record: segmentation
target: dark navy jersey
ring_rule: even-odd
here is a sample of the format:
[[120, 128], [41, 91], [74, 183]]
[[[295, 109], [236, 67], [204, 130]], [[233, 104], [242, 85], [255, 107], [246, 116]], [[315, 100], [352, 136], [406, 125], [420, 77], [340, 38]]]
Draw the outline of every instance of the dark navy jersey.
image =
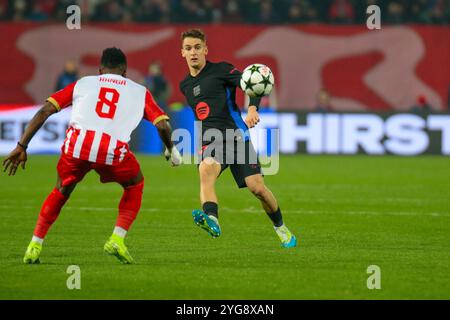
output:
[[[198, 75], [194, 77], [188, 74], [184, 80], [180, 82], [180, 89], [186, 98], [188, 103], [193, 110], [197, 120], [202, 121], [202, 131], [209, 129], [218, 129], [222, 131], [225, 138], [225, 129], [241, 129], [244, 134], [245, 140], [248, 140], [248, 128], [243, 120], [241, 116], [240, 110], [236, 103], [236, 87], [240, 87], [240, 81], [242, 73], [231, 64], [226, 62], [214, 63], [207, 61], [205, 66]], [[251, 98], [250, 104], [259, 106], [260, 98]]]

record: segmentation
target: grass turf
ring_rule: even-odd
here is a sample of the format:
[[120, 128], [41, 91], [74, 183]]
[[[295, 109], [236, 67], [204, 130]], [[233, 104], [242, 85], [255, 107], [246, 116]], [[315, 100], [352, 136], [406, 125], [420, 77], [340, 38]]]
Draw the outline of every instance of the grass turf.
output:
[[[259, 202], [246, 191], [237, 189], [229, 171], [225, 172], [219, 180], [217, 191], [220, 201], [220, 218], [223, 235], [215, 240], [193, 224], [190, 210], [199, 207], [197, 171], [194, 165], [171, 169], [161, 157], [138, 156], [146, 179], [142, 209], [127, 239], [127, 244], [137, 264], [123, 265], [103, 252], [103, 246], [114, 226], [121, 189], [117, 184], [101, 185], [95, 172], [89, 173], [72, 195], [45, 241], [40, 265], [22, 265], [22, 257], [31, 236], [41, 203], [54, 186], [57, 157], [31, 155], [25, 173], [21, 169], [15, 177], [0, 174], [0, 299], [450, 299], [450, 169], [448, 157], [382, 157], [282, 156], [279, 175], [266, 177], [267, 184], [278, 198], [287, 225], [300, 238], [300, 246], [292, 250], [282, 249], [269, 221], [260, 208]], [[81, 269], [81, 290], [68, 290], [65, 283], [69, 276], [66, 272], [69, 265], [78, 265]], [[368, 265], [378, 265], [381, 269], [381, 290], [369, 290], [366, 285]]]

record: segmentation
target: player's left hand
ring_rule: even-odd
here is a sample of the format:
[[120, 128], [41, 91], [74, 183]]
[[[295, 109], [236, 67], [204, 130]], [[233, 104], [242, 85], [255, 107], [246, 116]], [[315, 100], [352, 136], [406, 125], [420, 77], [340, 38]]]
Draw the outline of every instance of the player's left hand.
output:
[[245, 121], [246, 125], [250, 128], [251, 128], [255, 127], [258, 122], [260, 121], [259, 114], [258, 114], [256, 106], [249, 106], [248, 108], [248, 112]]
[[178, 166], [182, 164], [183, 164], [183, 159], [181, 155], [175, 146], [173, 146], [173, 147], [170, 151], [167, 147], [166, 150], [165, 148], [164, 155], [167, 161], [168, 160], [170, 159], [172, 166]]
[[5, 172], [9, 169], [8, 176], [15, 175], [15, 174], [20, 164], [23, 170], [24, 168], [25, 170], [25, 164], [27, 160], [27, 155], [26, 150], [19, 146], [17, 146], [7, 157], [3, 162], [4, 172]]

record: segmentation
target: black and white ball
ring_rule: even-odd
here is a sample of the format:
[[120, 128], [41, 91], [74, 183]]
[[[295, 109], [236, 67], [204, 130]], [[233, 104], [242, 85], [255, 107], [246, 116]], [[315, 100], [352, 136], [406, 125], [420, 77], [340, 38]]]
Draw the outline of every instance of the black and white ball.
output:
[[240, 82], [241, 89], [250, 97], [259, 97], [266, 96], [270, 94], [274, 85], [274, 77], [272, 72], [268, 66], [261, 64], [252, 64], [245, 68], [242, 74]]

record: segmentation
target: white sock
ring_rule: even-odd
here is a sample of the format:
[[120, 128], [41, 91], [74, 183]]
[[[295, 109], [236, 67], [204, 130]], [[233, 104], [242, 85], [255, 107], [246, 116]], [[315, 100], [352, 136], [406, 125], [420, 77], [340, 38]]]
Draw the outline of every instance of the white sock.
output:
[[44, 240], [44, 239], [38, 237], [33, 235], [32, 240], [33, 241], [38, 243], [42, 245]]
[[285, 226], [284, 223], [282, 225], [278, 227], [274, 226], [274, 229], [277, 231], [284, 227]]
[[124, 228], [118, 227], [116, 226], [114, 229], [113, 234], [115, 234], [122, 238], [126, 238], [125, 237], [127, 233], [127, 230], [123, 229]]

